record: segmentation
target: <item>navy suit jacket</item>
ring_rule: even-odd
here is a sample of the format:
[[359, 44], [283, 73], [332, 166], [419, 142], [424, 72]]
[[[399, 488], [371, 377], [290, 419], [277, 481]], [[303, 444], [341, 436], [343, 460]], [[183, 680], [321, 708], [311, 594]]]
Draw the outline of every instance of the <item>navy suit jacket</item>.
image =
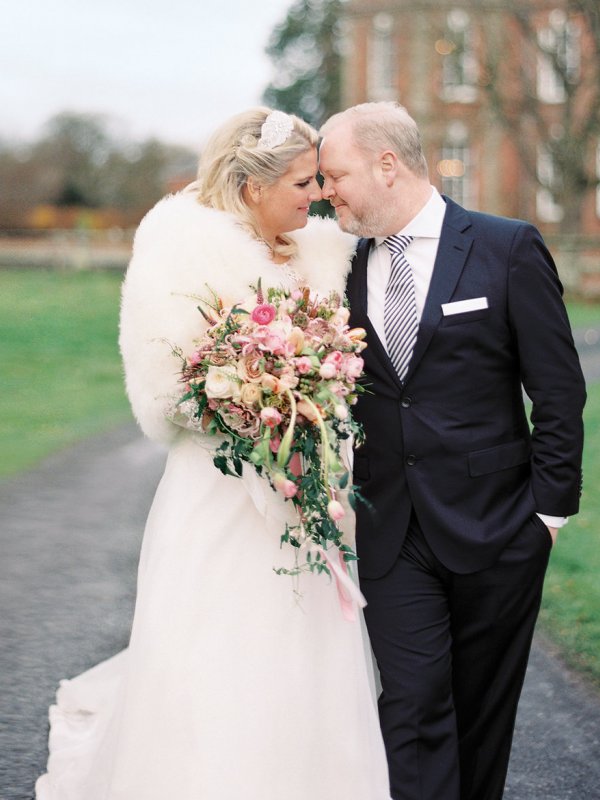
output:
[[[366, 434], [366, 443], [355, 451], [354, 478], [367, 503], [357, 503], [357, 546], [360, 574], [368, 578], [380, 577], [394, 564], [400, 550], [413, 510], [435, 555], [453, 572], [466, 573], [489, 567], [534, 511], [563, 517], [577, 513], [581, 491], [582, 412], [585, 401], [585, 386], [562, 297], [562, 287], [552, 258], [537, 230], [528, 223], [467, 211], [445, 197], [447, 205], [437, 256], [412, 358], [404, 382], [400, 381], [367, 316], [367, 262], [372, 240], [361, 239], [347, 286], [352, 326], [366, 328], [368, 347], [364, 352], [366, 393], [360, 397], [355, 413]], [[488, 308], [444, 316], [442, 303], [487, 297]], [[531, 431], [524, 405], [523, 387], [532, 402]]]

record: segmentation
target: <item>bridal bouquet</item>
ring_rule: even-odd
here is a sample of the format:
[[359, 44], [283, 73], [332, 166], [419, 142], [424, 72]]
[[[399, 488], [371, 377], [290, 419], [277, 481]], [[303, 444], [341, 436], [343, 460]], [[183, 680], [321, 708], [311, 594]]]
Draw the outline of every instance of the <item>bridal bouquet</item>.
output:
[[244, 462], [269, 480], [273, 488], [296, 507], [298, 523], [286, 526], [280, 540], [296, 548], [296, 567], [292, 570], [278, 568], [277, 573], [297, 574], [302, 570], [339, 574], [339, 567], [356, 557], [351, 547], [344, 543], [338, 523], [345, 513], [337, 493], [348, 488], [351, 504], [355, 493], [342, 459], [342, 442], [352, 436], [360, 443], [362, 430], [349, 411], [362, 388], [357, 382], [364, 366], [360, 353], [365, 346], [363, 329], [348, 329], [349, 313], [336, 292], [320, 299], [307, 288], [290, 291], [279, 288], [262, 289], [260, 281], [246, 300], [227, 309], [216, 295], [198, 308], [209, 324], [191, 356], [175, 351], [182, 359], [181, 379], [185, 387], [174, 412], [180, 422], [210, 434], [221, 434], [222, 442], [216, 449], [213, 462], [224, 474], [241, 476]]

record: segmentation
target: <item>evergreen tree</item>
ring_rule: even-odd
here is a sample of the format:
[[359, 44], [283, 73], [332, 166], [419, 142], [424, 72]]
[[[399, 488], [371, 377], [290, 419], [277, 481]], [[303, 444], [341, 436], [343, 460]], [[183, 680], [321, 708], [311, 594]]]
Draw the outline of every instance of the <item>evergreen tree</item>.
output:
[[296, 0], [283, 21], [275, 27], [270, 37], [266, 50], [274, 66], [275, 77], [264, 92], [263, 99], [267, 105], [299, 116], [318, 128], [328, 116], [340, 110], [341, 90], [340, 21], [343, 0]]

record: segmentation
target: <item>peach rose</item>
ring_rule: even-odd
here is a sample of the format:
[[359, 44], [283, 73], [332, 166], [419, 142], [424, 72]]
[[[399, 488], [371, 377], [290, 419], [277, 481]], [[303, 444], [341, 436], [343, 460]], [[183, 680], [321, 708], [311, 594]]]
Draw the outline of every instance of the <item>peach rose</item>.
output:
[[244, 383], [241, 388], [241, 393], [240, 398], [243, 405], [252, 406], [258, 405], [262, 397], [262, 390], [256, 383]]

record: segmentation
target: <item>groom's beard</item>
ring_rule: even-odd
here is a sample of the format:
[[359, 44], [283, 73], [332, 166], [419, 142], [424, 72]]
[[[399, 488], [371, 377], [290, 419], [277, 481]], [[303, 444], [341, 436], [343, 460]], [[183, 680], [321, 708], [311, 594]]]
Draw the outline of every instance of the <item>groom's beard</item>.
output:
[[354, 213], [346, 205], [346, 216], [343, 220], [336, 214], [339, 226], [341, 229], [356, 236], [368, 238], [379, 236], [388, 228], [386, 212], [380, 208], [370, 208], [360, 212]]

